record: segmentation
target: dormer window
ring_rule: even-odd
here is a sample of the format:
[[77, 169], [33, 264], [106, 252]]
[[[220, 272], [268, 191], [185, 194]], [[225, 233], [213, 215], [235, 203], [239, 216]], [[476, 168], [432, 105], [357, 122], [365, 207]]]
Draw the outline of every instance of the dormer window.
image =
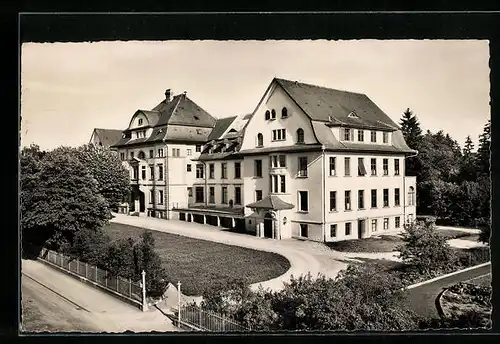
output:
[[281, 114], [282, 112], [282, 118], [287, 118], [288, 116], [288, 112], [286, 107], [283, 107]]
[[344, 128], [343, 131], [344, 132], [343, 137], [344, 141], [349, 141], [353, 140], [352, 129], [346, 128]]
[[359, 119], [359, 116], [354, 112], [356, 111], [351, 111], [353, 112], [349, 113], [348, 118], [355, 118]]
[[257, 147], [262, 147], [263, 145], [263, 135], [260, 133], [258, 133], [257, 138]]
[[383, 132], [383, 143], [388, 143], [388, 134], [387, 132]]
[[302, 128], [298, 128], [300, 129], [297, 129], [297, 143], [304, 143], [304, 130]]
[[138, 124], [139, 126], [143, 124], [143, 119], [141, 118], [138, 119]]
[[198, 116], [194, 116], [195, 121], [196, 120], [199, 120], [199, 117]]
[[271, 118], [272, 120], [276, 119], [276, 112], [273, 108], [271, 111]]
[[265, 120], [270, 120], [270, 112], [268, 109], [265, 113]]
[[138, 158], [141, 159], [145, 159], [145, 153], [142, 151], [141, 150], [138, 154]]

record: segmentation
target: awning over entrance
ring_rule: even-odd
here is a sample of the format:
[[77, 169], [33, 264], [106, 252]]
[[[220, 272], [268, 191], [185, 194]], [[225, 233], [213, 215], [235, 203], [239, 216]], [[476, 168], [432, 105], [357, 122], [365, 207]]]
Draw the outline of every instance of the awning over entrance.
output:
[[274, 195], [270, 195], [256, 202], [246, 205], [246, 207], [256, 209], [267, 209], [278, 210], [293, 209], [294, 205], [286, 202], [280, 199], [278, 196]]

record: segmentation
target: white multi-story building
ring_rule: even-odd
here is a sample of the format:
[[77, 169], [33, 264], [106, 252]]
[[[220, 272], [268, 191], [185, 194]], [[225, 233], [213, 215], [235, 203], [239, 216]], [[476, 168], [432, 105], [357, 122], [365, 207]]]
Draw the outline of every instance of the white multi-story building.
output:
[[[405, 157], [417, 153], [408, 147], [398, 126], [364, 94], [343, 91], [275, 78], [268, 87], [253, 113], [249, 115], [215, 119], [204, 111], [204, 120], [193, 123], [192, 114], [184, 114], [176, 123], [163, 120], [152, 111], [138, 111], [134, 116], [125, 134], [139, 136], [125, 139], [119, 145], [121, 154], [129, 158], [133, 182], [137, 182], [139, 192], [146, 194], [153, 188], [147, 181], [150, 163], [170, 164], [165, 175], [170, 187], [164, 187], [164, 195], [170, 198], [165, 209], [173, 214], [165, 217], [210, 224], [252, 232], [258, 236], [279, 239], [296, 237], [317, 241], [333, 241], [360, 238], [400, 230], [404, 222], [413, 221], [416, 215], [416, 178], [405, 176]], [[178, 161], [162, 156], [159, 162], [146, 153], [139, 155], [146, 142], [153, 153], [160, 149], [193, 149], [192, 155], [177, 153]], [[183, 132], [199, 132], [198, 136], [183, 136], [179, 143], [165, 133], [173, 133], [172, 126]], [[155, 141], [155, 129], [161, 139]], [[193, 148], [196, 144], [201, 145], [196, 153]], [[151, 206], [151, 211], [163, 208]]]

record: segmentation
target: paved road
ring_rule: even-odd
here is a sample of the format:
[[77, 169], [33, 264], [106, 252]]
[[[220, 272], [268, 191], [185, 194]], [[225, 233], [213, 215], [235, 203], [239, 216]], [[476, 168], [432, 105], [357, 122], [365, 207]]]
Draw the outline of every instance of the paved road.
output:
[[462, 281], [466, 281], [486, 274], [491, 273], [491, 265], [487, 265], [471, 270], [467, 271], [426, 284], [417, 287], [408, 291], [408, 305], [419, 315], [430, 318], [439, 318], [436, 306], [436, 299], [440, 292], [445, 288]]
[[[39, 282], [37, 283], [28, 278], [23, 278], [21, 287], [23, 292], [27, 290], [27, 296], [32, 298], [32, 302], [42, 316], [46, 310], [51, 315], [49, 319], [53, 326], [59, 326], [56, 330], [66, 331], [71, 330], [75, 331], [104, 332], [123, 332], [128, 330], [138, 332], [146, 332], [155, 331], [164, 332], [177, 330], [172, 324], [170, 320], [154, 308], [150, 311], [144, 312], [123, 302], [118, 299], [42, 263], [38, 261], [22, 260], [22, 273]], [[25, 328], [29, 331], [31, 324], [26, 323]], [[64, 321], [60, 319], [68, 317]], [[58, 312], [63, 313], [58, 316]]]

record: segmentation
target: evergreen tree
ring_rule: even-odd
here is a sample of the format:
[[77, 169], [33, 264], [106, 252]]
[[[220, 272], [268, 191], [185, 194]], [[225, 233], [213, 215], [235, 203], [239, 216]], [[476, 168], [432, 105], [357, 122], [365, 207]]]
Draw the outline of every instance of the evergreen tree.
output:
[[463, 150], [463, 155], [461, 159], [459, 181], [476, 181], [477, 177], [476, 172], [475, 153], [473, 153], [474, 145], [470, 137], [471, 136], [467, 136]]
[[401, 129], [406, 142], [410, 148], [418, 150], [422, 137], [422, 131], [420, 127], [420, 123], [418, 121], [416, 116], [412, 112], [409, 108], [403, 113], [400, 123]]
[[479, 137], [479, 143], [477, 153], [477, 163], [478, 173], [483, 175], [490, 176], [490, 156], [491, 134], [491, 120], [489, 120], [484, 127], [483, 133]]
[[465, 156], [469, 156], [471, 155], [474, 148], [474, 145], [470, 137], [470, 135], [468, 135], [466, 139], [465, 144], [463, 150], [463, 155]]

